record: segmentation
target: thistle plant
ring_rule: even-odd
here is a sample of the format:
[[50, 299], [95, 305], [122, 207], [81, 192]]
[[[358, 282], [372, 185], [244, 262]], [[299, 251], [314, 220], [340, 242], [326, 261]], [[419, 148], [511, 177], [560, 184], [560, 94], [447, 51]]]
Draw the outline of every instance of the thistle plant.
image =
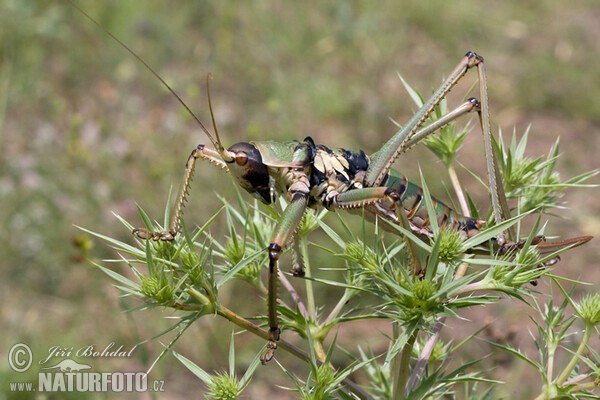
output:
[[[566, 247], [540, 255], [534, 244], [543, 233], [542, 212], [557, 207], [561, 191], [580, 184], [598, 172], [592, 171], [562, 182], [554, 170], [558, 157], [558, 141], [550, 150], [546, 160], [527, 158], [525, 150], [529, 128], [518, 142], [514, 132], [510, 147], [498, 140], [496, 148], [505, 185], [515, 216], [497, 225], [492, 224], [467, 240], [454, 231], [440, 229], [425, 177], [420, 180], [431, 222], [432, 238], [424, 240], [411, 231], [377, 219], [374, 225], [363, 221], [363, 227], [357, 231], [326, 211], [308, 213], [298, 231], [296, 244], [288, 247], [292, 265], [302, 263], [306, 275], [301, 279], [280, 271], [281, 293], [278, 309], [283, 327], [275, 362], [265, 367], [279, 372], [291, 382], [287, 388], [303, 399], [399, 399], [450, 398], [461, 393], [463, 398], [492, 398], [504, 385], [474, 359], [457, 366], [454, 359], [460, 350], [477, 339], [484, 326], [459, 343], [443, 342], [440, 335], [449, 319], [460, 318], [464, 310], [516, 299], [529, 307], [537, 332], [530, 333], [539, 353], [531, 356], [502, 343], [492, 344], [532, 367], [540, 375], [538, 399], [599, 398], [598, 383], [600, 353], [590, 345], [600, 322], [600, 295], [594, 292], [577, 301], [562, 285], [579, 283], [561, 278], [552, 266]], [[180, 317], [170, 330], [178, 333], [155, 361], [171, 353], [203, 381], [207, 399], [234, 399], [242, 396], [258, 364], [259, 348], [242, 378], [237, 378], [234, 365], [234, 345], [232, 336], [228, 372], [207, 373], [183, 355], [172, 351], [173, 344], [200, 318], [216, 315], [231, 322], [233, 329], [268, 340], [269, 336], [263, 297], [268, 293], [263, 276], [268, 264], [266, 251], [271, 233], [286, 201], [270, 206], [246, 201], [238, 191], [236, 202], [221, 198], [223, 206], [199, 228], [186, 229], [171, 242], [155, 242], [132, 238], [131, 244], [88, 231], [111, 244], [119, 254], [118, 260], [130, 269], [134, 278], [98, 264], [116, 283], [117, 289], [147, 305], [176, 309]], [[463, 213], [468, 215], [474, 208], [460, 183], [455, 166], [455, 155], [469, 128], [457, 129], [454, 123], [444, 128], [439, 136], [427, 140], [427, 146], [444, 162]], [[385, 351], [378, 352], [362, 343], [341, 346], [336, 340], [338, 328], [347, 323], [374, 319], [389, 321], [393, 328]], [[236, 280], [244, 282], [247, 288], [244, 297], [259, 305], [254, 315], [240, 316], [219, 295]], [[526, 237], [521, 247], [501, 254], [493, 250], [493, 238], [510, 228]], [[533, 283], [541, 279], [551, 282], [564, 298], [557, 308], [552, 291], [541, 297]], [[163, 224], [156, 223], [139, 207], [139, 213], [148, 231], [167, 230], [170, 206], [168, 201]], [[303, 361], [305, 370], [289, 371], [289, 356]], [[225, 234], [212, 234], [211, 225], [219, 219], [225, 227]], [[319, 303], [316, 286], [331, 293], [326, 302]], [[534, 218], [533, 228], [526, 232], [520, 227], [525, 218]], [[569, 360], [563, 365], [558, 365], [557, 351], [567, 353]], [[303, 341], [303, 349], [287, 342], [293, 336]], [[418, 106], [423, 99], [404, 83]], [[135, 225], [117, 216], [128, 232]], [[444, 115], [444, 101], [433, 117]], [[324, 233], [317, 243], [314, 230]], [[382, 335], [372, 328], [367, 335]], [[575, 330], [583, 331], [581, 337], [574, 335]], [[567, 314], [568, 305], [575, 311]]]
[[238, 380], [235, 369], [235, 356], [234, 335], [232, 332], [229, 351], [229, 367], [228, 371], [215, 372], [214, 374], [209, 373], [192, 361], [184, 356], [173, 351], [173, 355], [187, 368], [197, 376], [207, 387], [206, 399], [211, 400], [233, 400], [238, 399], [250, 382], [252, 376], [259, 364], [259, 357], [255, 357], [240, 380]]

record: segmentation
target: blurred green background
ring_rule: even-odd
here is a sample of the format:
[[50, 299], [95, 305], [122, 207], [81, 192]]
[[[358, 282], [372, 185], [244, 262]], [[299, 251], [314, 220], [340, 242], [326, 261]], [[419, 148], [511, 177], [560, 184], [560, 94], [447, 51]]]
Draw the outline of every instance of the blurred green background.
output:
[[[565, 178], [599, 166], [596, 153], [600, 147], [600, 9], [599, 1], [413, 1], [235, 2], [203, 1], [169, 2], [124, 0], [111, 2], [78, 1], [87, 12], [139, 54], [167, 80], [207, 125], [210, 121], [205, 92], [205, 75], [212, 73], [211, 93], [216, 120], [223, 140], [228, 145], [244, 140], [312, 138], [331, 147], [360, 147], [370, 154], [396, 130], [389, 118], [405, 123], [415, 108], [397, 77], [397, 72], [425, 95], [434, 90], [467, 50], [475, 50], [486, 59], [493, 130], [522, 132], [532, 123], [530, 156], [544, 155], [559, 134], [562, 154], [558, 168]], [[148, 71], [65, 1], [30, 2], [3, 0], [0, 6], [0, 222], [4, 231], [1, 249], [1, 382], [36, 380], [37, 368], [19, 376], [5, 363], [7, 350], [17, 341], [29, 344], [36, 355], [46, 355], [49, 347], [122, 344], [129, 347], [166, 329], [171, 312], [158, 309], [130, 314], [119, 311], [133, 306], [113, 288], [108, 278], [84, 260], [116, 257], [109, 247], [83, 234], [75, 225], [126, 240], [131, 236], [111, 213], [141, 224], [136, 214], [136, 202], [160, 220], [170, 186], [177, 188], [186, 159], [193, 146], [208, 142], [194, 122]], [[191, 329], [176, 349], [207, 369], [225, 369], [230, 326], [219, 321], [204, 321]], [[565, 198], [570, 208], [556, 211], [566, 219], [551, 221], [547, 233], [565, 236], [600, 233], [598, 189], [571, 190]], [[202, 223], [221, 206], [216, 194], [233, 199], [233, 182], [216, 168], [199, 164], [186, 217], [188, 226]], [[568, 254], [559, 265], [561, 275], [599, 283], [599, 239], [583, 248]], [[398, 160], [395, 167], [415, 179], [421, 166], [434, 194], [444, 198], [444, 177], [436, 171], [441, 167], [427, 150], [418, 147]], [[166, 398], [182, 398], [201, 388], [199, 381], [169, 356], [153, 373], [152, 379], [165, 379]], [[284, 373], [273, 365], [258, 371], [247, 397], [295, 398], [274, 385], [287, 383]], [[156, 341], [138, 348], [133, 359], [93, 361], [100, 370], [144, 370], [163, 347]], [[459, 161], [478, 172], [485, 169], [480, 133], [476, 128], [464, 144]], [[513, 300], [495, 310], [485, 310], [506, 325], [521, 324], [527, 314]], [[471, 312], [472, 323], [447, 328], [450, 337], [469, 334], [481, 326], [484, 316]], [[465, 171], [458, 171], [483, 210], [488, 206], [485, 194]], [[498, 366], [491, 376], [508, 380], [518, 377], [525, 366]], [[385, 346], [383, 334], [360, 327], [348, 327], [348, 342], [358, 332]], [[457, 105], [476, 78], [471, 75], [451, 93], [450, 105]], [[262, 343], [250, 338], [248, 348], [241, 352], [241, 368]], [[539, 386], [505, 387], [506, 394], [528, 394]], [[247, 301], [240, 289], [224, 300], [228, 304]], [[33, 398], [10, 393], [3, 382], [3, 398]], [[515, 344], [528, 341], [528, 332], [519, 330]], [[491, 352], [483, 344], [465, 357]]]

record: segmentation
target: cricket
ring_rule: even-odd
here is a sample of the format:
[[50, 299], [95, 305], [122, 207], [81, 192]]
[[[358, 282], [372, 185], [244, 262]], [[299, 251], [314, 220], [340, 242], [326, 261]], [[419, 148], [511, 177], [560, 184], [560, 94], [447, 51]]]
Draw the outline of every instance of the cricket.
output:
[[[143, 240], [172, 241], [182, 232], [182, 218], [197, 160], [205, 160], [231, 174], [240, 187], [265, 204], [272, 204], [282, 195], [289, 201], [272, 233], [269, 246], [265, 250], [268, 255], [268, 318], [269, 338], [267, 347], [260, 359], [263, 364], [273, 359], [280, 337], [280, 325], [277, 312], [277, 290], [280, 266], [279, 259], [283, 251], [294, 243], [296, 232], [308, 208], [326, 208], [334, 211], [342, 209], [358, 215], [364, 214], [369, 220], [380, 219], [409, 231], [426, 241], [433, 237], [432, 225], [458, 232], [465, 240], [480, 234], [486, 221], [460, 213], [433, 197], [434, 217], [426, 206], [422, 188], [391, 168], [396, 159], [409, 149], [450, 123], [470, 113], [476, 113], [483, 139], [494, 225], [498, 225], [511, 218], [493, 145], [490, 122], [484, 58], [472, 51], [466, 53], [445, 80], [414, 115], [375, 153], [368, 155], [363, 151], [329, 147], [315, 143], [311, 137], [295, 141], [280, 142], [276, 140], [240, 142], [225, 148], [216, 128], [207, 82], [208, 102], [214, 133], [209, 130], [171, 87], [137, 54], [78, 7], [74, 6], [134, 57], [167, 88], [199, 125], [209, 141], [209, 145], [200, 144], [192, 150], [186, 163], [182, 182], [174, 204], [169, 227], [164, 231], [152, 231], [145, 228], [134, 229], [133, 234]], [[476, 71], [478, 83], [478, 98], [472, 97], [434, 122], [426, 123], [433, 112], [451, 90], [470, 71]], [[544, 236], [535, 236], [533, 243], [541, 254], [550, 254], [558, 250], [582, 245], [591, 240], [592, 236], [583, 236], [555, 241], [545, 241]], [[497, 254], [504, 254], [523, 247], [525, 241], [517, 237], [510, 228], [489, 241], [488, 247]], [[291, 273], [300, 278], [304, 273], [301, 265], [293, 265]], [[408, 250], [413, 260], [418, 258], [407, 239]]]

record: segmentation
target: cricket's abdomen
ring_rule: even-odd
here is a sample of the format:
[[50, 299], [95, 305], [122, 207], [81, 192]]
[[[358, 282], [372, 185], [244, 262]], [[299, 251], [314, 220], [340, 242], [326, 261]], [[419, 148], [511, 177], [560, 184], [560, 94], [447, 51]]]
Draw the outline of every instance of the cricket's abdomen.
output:
[[[415, 228], [425, 231], [429, 231], [430, 220], [423, 196], [422, 188], [418, 185], [407, 179], [407, 177], [392, 169], [386, 179], [382, 182], [382, 186], [390, 187], [396, 191], [401, 197], [402, 205], [407, 215], [408, 220], [413, 224]], [[482, 226], [485, 221], [470, 217], [464, 217], [437, 199], [432, 198], [433, 205], [436, 213], [438, 226], [443, 229], [448, 228], [455, 230], [464, 232], [467, 238], [473, 236], [479, 232]]]

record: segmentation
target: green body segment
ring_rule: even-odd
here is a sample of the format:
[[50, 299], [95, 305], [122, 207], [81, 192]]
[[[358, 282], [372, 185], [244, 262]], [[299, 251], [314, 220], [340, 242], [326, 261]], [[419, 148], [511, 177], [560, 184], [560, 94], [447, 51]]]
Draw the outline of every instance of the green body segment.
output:
[[294, 141], [280, 142], [269, 140], [265, 141], [249, 142], [258, 149], [262, 157], [262, 161], [266, 166], [281, 167], [302, 167], [311, 163], [312, 159], [304, 146], [300, 145], [301, 143], [295, 140]]
[[307, 207], [307, 196], [296, 194], [286, 208], [280, 218], [272, 235], [271, 244], [275, 243], [282, 248], [284, 248], [292, 238], [297, 230], [299, 225], [301, 222]]
[[[407, 214], [409, 221], [419, 228], [426, 228], [429, 224], [429, 215], [423, 197], [423, 192], [421, 187], [408, 179], [403, 175], [394, 170], [390, 170], [390, 174], [384, 184], [387, 187], [394, 189], [400, 196], [403, 207]], [[454, 229], [461, 229], [469, 225], [470, 222], [478, 227], [483, 222], [473, 218], [465, 218], [443, 203], [432, 197], [438, 224], [442, 228], [448, 227]]]
[[388, 192], [388, 187], [369, 187], [365, 188], [356, 189], [344, 192], [337, 195], [336, 200], [337, 205], [341, 208], [357, 208], [371, 203], [376, 200], [384, 199]]

